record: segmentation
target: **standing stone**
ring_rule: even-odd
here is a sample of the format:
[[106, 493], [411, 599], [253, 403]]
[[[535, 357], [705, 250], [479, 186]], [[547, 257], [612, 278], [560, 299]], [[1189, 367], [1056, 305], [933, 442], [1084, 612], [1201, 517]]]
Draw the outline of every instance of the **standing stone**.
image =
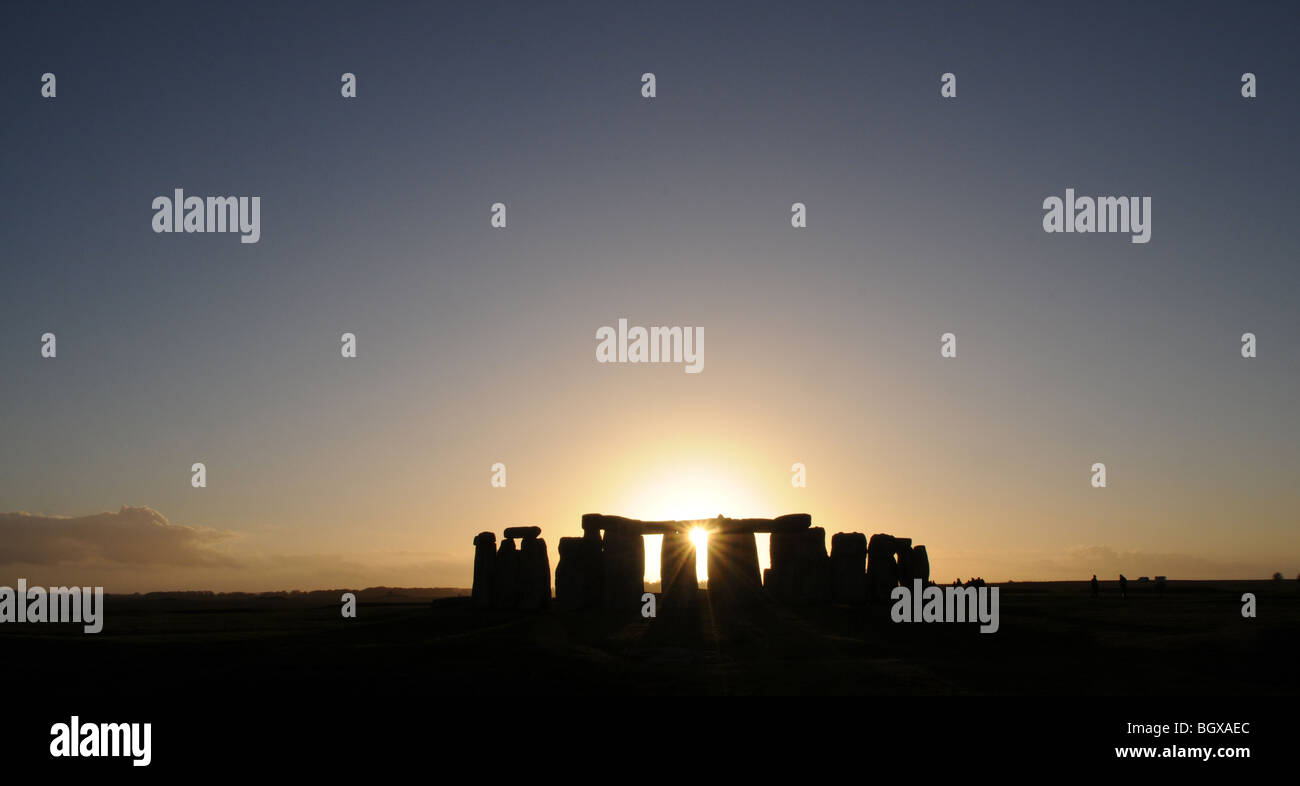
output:
[[760, 598], [762, 583], [757, 554], [756, 540], [752, 533], [715, 531], [709, 535], [707, 555], [708, 586], [710, 602], [719, 605], [732, 605], [752, 602]]
[[519, 566], [519, 556], [513, 540], [508, 538], [503, 540], [496, 554], [493, 587], [493, 606], [500, 609], [516, 608], [517, 600], [517, 589]]
[[799, 533], [794, 584], [794, 601], [806, 604], [818, 604], [830, 602], [832, 594], [832, 572], [830, 559], [826, 551], [824, 527], [815, 527]]
[[526, 610], [538, 610], [548, 608], [551, 596], [549, 557], [544, 539], [533, 536], [523, 538], [519, 558], [519, 572], [517, 586], [518, 608]]
[[825, 531], [823, 527], [803, 529], [789, 529], [774, 531], [769, 540], [771, 567], [770, 574], [765, 576], [765, 584], [768, 588], [768, 595], [783, 601], [806, 604], [828, 602], [831, 597], [831, 571], [830, 560], [825, 549]]
[[660, 558], [661, 574], [661, 589], [663, 596], [663, 605], [670, 607], [689, 607], [695, 605], [698, 595], [698, 581], [696, 571], [696, 550], [687, 533], [682, 531], [673, 531], [663, 535]]
[[867, 569], [869, 593], [873, 601], [888, 601], [893, 588], [899, 586], [899, 572], [895, 557], [896, 547], [895, 538], [886, 534], [872, 534], [868, 546], [868, 562]]
[[769, 538], [769, 558], [771, 570], [777, 573], [787, 572], [793, 569], [798, 557], [798, 544], [803, 532], [787, 532], [778, 531], [771, 534]]
[[618, 524], [606, 527], [604, 535], [603, 565], [604, 573], [604, 606], [608, 609], [624, 609], [639, 608], [644, 590], [644, 539], [634, 527]]
[[495, 535], [491, 532], [483, 532], [476, 535], [473, 541], [475, 548], [472, 591], [471, 596], [472, 608], [487, 608], [493, 606], [493, 591], [495, 556]]
[[794, 600], [795, 574], [800, 556], [801, 541], [806, 535], [801, 531], [774, 531], [769, 538], [769, 558], [771, 567], [764, 577], [764, 585], [768, 596], [785, 602]]
[[901, 586], [912, 587], [912, 547], [910, 538], [894, 538], [895, 560], [898, 567], [899, 582]]
[[601, 608], [604, 598], [604, 589], [603, 541], [599, 529], [585, 529], [582, 539], [582, 562], [584, 578], [581, 590], [582, 594], [581, 607], [586, 608]]
[[831, 558], [833, 579], [833, 598], [836, 603], [859, 604], [865, 603], [867, 596], [866, 565], [867, 543], [865, 535], [861, 533], [837, 533], [832, 538]]
[[911, 574], [912, 577], [921, 579], [923, 586], [929, 583], [930, 577], [930, 566], [928, 558], [928, 554], [924, 545], [915, 545], [912, 550], [911, 557], [912, 561]]
[[565, 610], [575, 610], [583, 608], [586, 604], [586, 586], [589, 580], [584, 537], [561, 537], [558, 544], [559, 559], [555, 573], [555, 600], [558, 607]]

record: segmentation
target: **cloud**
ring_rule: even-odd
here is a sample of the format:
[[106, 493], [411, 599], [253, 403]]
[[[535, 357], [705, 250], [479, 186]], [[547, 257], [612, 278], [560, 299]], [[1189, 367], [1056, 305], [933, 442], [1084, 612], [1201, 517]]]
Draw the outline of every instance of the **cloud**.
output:
[[163, 514], [151, 508], [123, 506], [117, 513], [106, 512], [77, 517], [67, 517], [31, 514], [23, 512], [0, 513], [0, 565], [139, 567], [150, 566], [233, 567], [237, 562], [213, 547], [233, 537], [233, 533], [199, 527], [171, 524]]
[[[256, 538], [229, 531], [171, 523], [162, 513], [151, 508], [123, 506], [120, 510], [77, 517], [32, 514], [24, 512], [0, 513], [0, 576], [21, 577], [36, 585], [102, 585], [110, 592], [145, 592], [159, 590], [253, 591], [376, 586], [470, 586], [472, 553], [456, 554], [428, 551], [368, 551], [356, 553], [270, 553], [256, 549]], [[0, 578], [0, 585], [12, 585], [12, 579]]]

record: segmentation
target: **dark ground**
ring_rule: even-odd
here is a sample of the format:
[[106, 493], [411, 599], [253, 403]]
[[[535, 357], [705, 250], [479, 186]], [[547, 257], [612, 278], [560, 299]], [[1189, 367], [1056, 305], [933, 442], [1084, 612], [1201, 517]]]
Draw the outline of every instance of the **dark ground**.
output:
[[[1111, 586], [1093, 600], [1085, 583], [1009, 583], [1001, 586], [1000, 631], [981, 635], [976, 625], [890, 623], [887, 604], [866, 609], [837, 606], [804, 608], [764, 605], [745, 611], [709, 611], [707, 604], [685, 618], [661, 607], [656, 620], [611, 613], [473, 612], [466, 597], [429, 599], [430, 591], [400, 590], [362, 594], [357, 619], [342, 619], [336, 594], [160, 598], [110, 596], [103, 633], [86, 636], [79, 625], [11, 624], [0, 625], [0, 650], [25, 687], [106, 698], [179, 695], [232, 697], [321, 694], [400, 700], [451, 694], [512, 693], [639, 695], [670, 694], [947, 694], [1263, 696], [1300, 694], [1296, 657], [1300, 642], [1300, 581], [1171, 582], [1162, 597], [1153, 587], [1135, 584], [1125, 602]], [[1249, 590], [1258, 597], [1258, 618], [1242, 619], [1240, 596]]]

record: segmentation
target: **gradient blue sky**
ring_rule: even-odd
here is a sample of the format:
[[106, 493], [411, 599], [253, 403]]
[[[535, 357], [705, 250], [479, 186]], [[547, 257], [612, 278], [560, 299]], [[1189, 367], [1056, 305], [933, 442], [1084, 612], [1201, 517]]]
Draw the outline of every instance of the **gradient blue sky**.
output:
[[[102, 519], [143, 544], [134, 556], [31, 547], [0, 573], [134, 590], [307, 588], [365, 584], [467, 586], [475, 531], [539, 523], [554, 548], [588, 510], [633, 516], [809, 513], [829, 531], [892, 532], [928, 544], [937, 577], [1086, 578], [1094, 572], [1221, 578], [1300, 572], [1300, 375], [1296, 223], [1297, 5], [1157, 3], [476, 3], [40, 4], [14, 6], [0, 35], [0, 159], [4, 248], [0, 292], [0, 511], [41, 514], [39, 521], [6, 517], [0, 540], [126, 505], [158, 512]], [[703, 325], [706, 370], [596, 364], [594, 331], [623, 317], [638, 325]], [[180, 186], [190, 195], [261, 195], [262, 242], [243, 246], [234, 235], [153, 234], [151, 200]], [[1082, 194], [1152, 196], [1152, 242], [1136, 246], [1124, 235], [1046, 235], [1041, 201], [1070, 187]], [[957, 333], [959, 358], [940, 360], [938, 336]], [[358, 334], [359, 358], [339, 358], [341, 332]], [[808, 204], [808, 229], [789, 227], [790, 203]], [[1089, 487], [1092, 462], [1107, 463], [1110, 488]], [[493, 231], [488, 207], [506, 202], [510, 227]], [[209, 488], [190, 488], [191, 462], [207, 463]], [[1259, 358], [1240, 358], [1241, 332], [1259, 336]], [[358, 75], [359, 98], [339, 97], [341, 73]], [[958, 98], [939, 98], [939, 75], [957, 74]], [[488, 467], [506, 462], [509, 487], [491, 489]], [[1239, 97], [1243, 71], [1258, 75], [1259, 98]], [[41, 359], [39, 336], [58, 334], [58, 358]], [[791, 463], [808, 465], [808, 488], [790, 488]], [[43, 72], [58, 75], [58, 98], [39, 97]], [[640, 97], [642, 72], [657, 74], [658, 98]]]

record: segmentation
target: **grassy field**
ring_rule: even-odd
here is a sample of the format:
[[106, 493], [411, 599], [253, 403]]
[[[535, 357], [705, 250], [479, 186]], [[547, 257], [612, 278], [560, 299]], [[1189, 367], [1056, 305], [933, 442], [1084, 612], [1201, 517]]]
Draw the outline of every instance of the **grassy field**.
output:
[[[891, 623], [887, 607], [795, 607], [766, 604], [743, 610], [710, 610], [703, 590], [700, 609], [683, 614], [662, 609], [655, 620], [608, 612], [474, 612], [466, 597], [432, 597], [449, 591], [391, 590], [362, 594], [357, 619], [342, 619], [336, 594], [187, 597], [109, 596], [103, 633], [85, 636], [78, 625], [0, 624], [0, 646], [10, 664], [22, 664], [23, 684], [104, 697], [131, 696], [362, 695], [396, 700], [450, 694], [790, 694], [1247, 695], [1300, 694], [1300, 679], [1294, 666], [1300, 642], [1300, 581], [1280, 582], [1170, 582], [1165, 593], [1134, 583], [1126, 601], [1111, 588], [1094, 600], [1085, 583], [1018, 583], [1001, 585], [1000, 631], [981, 635], [975, 625]], [[1258, 618], [1241, 617], [1241, 593], [1256, 593]], [[96, 684], [67, 679], [94, 673]]]

